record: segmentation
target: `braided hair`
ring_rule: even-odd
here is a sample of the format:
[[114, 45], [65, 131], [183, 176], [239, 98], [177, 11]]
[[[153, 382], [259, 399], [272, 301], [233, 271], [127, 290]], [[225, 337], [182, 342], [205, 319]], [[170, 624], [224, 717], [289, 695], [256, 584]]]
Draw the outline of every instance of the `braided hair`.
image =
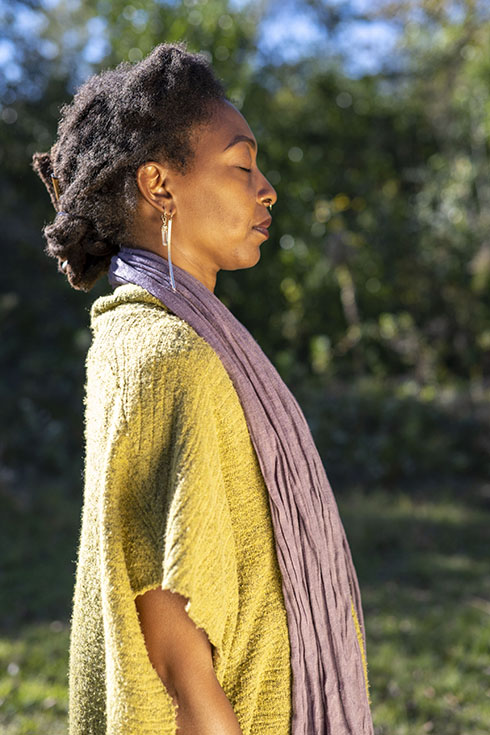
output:
[[45, 253], [58, 259], [58, 269], [65, 273], [71, 285], [77, 289], [88, 291], [100, 276], [107, 272], [111, 258], [122, 245], [130, 245], [131, 226], [138, 195], [136, 171], [147, 160], [161, 160], [184, 174], [191, 164], [193, 154], [190, 135], [194, 127], [210, 121], [216, 104], [225, 99], [224, 90], [204, 56], [188, 52], [183, 44], [160, 44], [146, 58], [134, 65], [124, 62], [115, 68], [90, 77], [78, 90], [71, 103], [62, 107], [57, 139], [50, 152], [33, 154], [33, 167], [43, 181], [58, 212], [53, 222], [44, 227], [43, 233], [47, 243]]

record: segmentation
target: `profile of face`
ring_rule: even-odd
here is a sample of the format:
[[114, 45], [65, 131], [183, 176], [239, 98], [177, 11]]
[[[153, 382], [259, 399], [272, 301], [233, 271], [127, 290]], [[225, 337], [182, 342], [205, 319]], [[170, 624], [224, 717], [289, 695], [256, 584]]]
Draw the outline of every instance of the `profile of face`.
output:
[[190, 168], [185, 174], [157, 162], [146, 162], [138, 171], [138, 184], [141, 197], [139, 212], [139, 245], [167, 257], [160, 238], [161, 214], [163, 210], [172, 215], [172, 261], [178, 266], [188, 271], [213, 291], [219, 269], [232, 270], [254, 266], [260, 258], [260, 248], [268, 236], [268, 230], [271, 220], [268, 205], [276, 203], [276, 192], [257, 166], [257, 143], [244, 117], [230, 102], [222, 101], [218, 106], [210, 122], [195, 131], [193, 137], [194, 154]]

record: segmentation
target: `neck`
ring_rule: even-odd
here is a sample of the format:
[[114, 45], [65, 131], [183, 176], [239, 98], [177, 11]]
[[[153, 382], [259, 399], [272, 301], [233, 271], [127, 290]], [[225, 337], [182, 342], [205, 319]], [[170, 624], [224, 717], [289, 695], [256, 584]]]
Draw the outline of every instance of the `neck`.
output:
[[[162, 224], [160, 212], [148, 203], [144, 198], [140, 197], [138, 201], [136, 216], [130, 228], [128, 246], [153, 252], [168, 261], [167, 248], [163, 247], [161, 229]], [[219, 268], [212, 260], [206, 258], [202, 251], [194, 253], [190, 243], [178, 233], [176, 239], [175, 234], [176, 223], [174, 218], [171, 252], [172, 264], [186, 271], [203, 284], [213, 294], [216, 284], [216, 279]]]
[[[217, 271], [206, 270], [201, 263], [196, 263], [193, 258], [180, 251], [176, 251], [175, 247], [172, 250], [172, 263], [182, 269], [188, 272], [198, 280], [213, 294], [216, 285]], [[168, 260], [167, 253], [163, 246], [151, 243], [143, 245], [137, 243], [130, 246], [142, 250], [146, 250], [155, 253], [166, 260]]]

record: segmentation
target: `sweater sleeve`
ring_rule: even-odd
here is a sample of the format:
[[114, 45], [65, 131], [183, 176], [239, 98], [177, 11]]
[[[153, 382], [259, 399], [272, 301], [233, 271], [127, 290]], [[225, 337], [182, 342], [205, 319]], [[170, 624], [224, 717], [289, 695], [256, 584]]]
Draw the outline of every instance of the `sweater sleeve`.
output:
[[195, 335], [174, 351], [157, 342], [151, 350], [143, 349], [124, 354], [119, 362], [126, 443], [129, 454], [128, 461], [122, 464], [124, 471], [116, 477], [122, 545], [129, 582], [134, 596], [157, 586], [177, 592], [188, 599], [186, 611], [196, 625], [205, 631], [212, 645], [215, 664], [221, 655], [225, 635], [232, 633], [237, 613], [238, 591], [234, 538], [220, 459], [221, 452], [226, 451], [218, 430], [217, 415], [217, 397], [213, 389], [213, 376], [218, 358], [207, 344]]
[[87, 357], [85, 428], [86, 443], [84, 500], [70, 640], [70, 735], [109, 732], [124, 735], [176, 735], [175, 705], [149, 661], [134, 601], [136, 596], [160, 585], [187, 597], [187, 614], [207, 635], [213, 647], [213, 662], [220, 684], [226, 668], [225, 651], [229, 651], [238, 615], [238, 584], [234, 536], [227, 496], [230, 478], [222, 477], [228, 442], [219, 422], [220, 393], [216, 377], [223, 368], [213, 350], [180, 320], [156, 307], [122, 305], [97, 315], [93, 342]]

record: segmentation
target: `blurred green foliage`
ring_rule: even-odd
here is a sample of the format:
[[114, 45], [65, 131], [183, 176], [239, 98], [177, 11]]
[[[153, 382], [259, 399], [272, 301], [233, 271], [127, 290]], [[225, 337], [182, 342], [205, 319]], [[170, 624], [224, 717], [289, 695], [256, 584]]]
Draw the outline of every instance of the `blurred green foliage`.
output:
[[[37, 472], [66, 473], [75, 492], [79, 491], [83, 357], [90, 339], [87, 329], [89, 304], [109, 287], [101, 282], [93, 294], [73, 293], [42, 251], [41, 226], [53, 216], [44, 188], [28, 168], [32, 152], [52, 145], [60, 106], [90, 70], [125, 59], [136, 61], [159, 41], [187, 39], [190, 48], [206, 52], [254, 130], [260, 145], [260, 165], [279, 193], [271, 239], [263, 245], [261, 264], [249, 271], [220, 274], [217, 293], [250, 329], [295, 391], [312, 382], [325, 395], [334, 381], [358, 382], [372, 377], [395, 395], [408, 382], [433, 391], [436, 399], [444, 385], [466, 392], [468, 404], [487, 401], [490, 364], [490, 246], [487, 233], [490, 204], [488, 153], [490, 68], [486, 52], [490, 38], [490, 22], [474, 3], [459, 3], [462, 14], [442, 14], [443, 3], [418, 2], [390, 5], [401, 15], [409, 6], [427, 14], [417, 21], [407, 19], [396, 59], [376, 75], [348, 78], [338, 57], [318, 54], [290, 62], [264, 57], [256, 43], [266, 7], [254, 1], [232, 8], [226, 0], [161, 3], [92, 0], [84, 4], [62, 1], [39, 7], [20, 1], [0, 6], [7, 38], [15, 45], [19, 77], [2, 81], [0, 203], [5, 244], [0, 279], [0, 315], [5, 331], [0, 350], [3, 380], [0, 389], [3, 431], [0, 446], [3, 486], [32, 489]], [[339, 20], [321, 13], [329, 3], [310, 3], [329, 33]], [[18, 21], [22, 11], [36, 29], [35, 42], [22, 36]], [[479, 449], [469, 464], [484, 472], [484, 458]], [[369, 454], [360, 469], [369, 476]], [[336, 411], [335, 421], [342, 425], [344, 412]], [[419, 463], [416, 447], [411, 462]], [[441, 458], [433, 454], [435, 469]], [[475, 422], [475, 437], [482, 425]]]
[[[72, 291], [44, 253], [40, 227], [54, 216], [45, 190], [30, 169], [31, 154], [53, 144], [60, 107], [90, 72], [125, 59], [135, 63], [158, 42], [186, 39], [191, 49], [206, 52], [259, 141], [259, 165], [278, 191], [271, 237], [263, 246], [261, 262], [252, 270], [219, 275], [217, 294], [250, 329], [302, 403], [341, 504], [363, 586], [371, 629], [373, 689], [379, 733], [483, 733], [485, 688], [475, 695], [485, 668], [483, 621], [489, 610], [482, 601], [489, 576], [481, 550], [484, 529], [488, 526], [490, 319], [490, 160], [490, 9], [480, 0], [395, 0], [358, 11], [353, 3], [310, 0], [296, 7], [309, 9], [326, 40], [314, 53], [292, 57], [264, 54], [259, 35], [272, 10], [266, 2], [112, 0], [0, 1], [1, 49], [14, 49], [8, 71], [0, 80], [0, 208], [4, 242], [0, 272], [0, 476], [1, 626], [7, 636], [0, 645], [1, 660], [15, 665], [0, 683], [0, 700], [7, 709], [0, 721], [6, 732], [62, 732], [63, 703], [52, 687], [62, 686], [65, 632], [49, 628], [50, 622], [68, 619], [82, 489], [84, 357], [90, 341], [88, 308], [95, 298], [110, 289], [103, 281], [89, 294]], [[352, 76], [335, 44], [336, 32], [348, 23], [389, 21], [401, 28], [397, 48], [376, 73]], [[29, 678], [49, 651], [58, 658], [58, 671], [34, 692]], [[16, 660], [29, 672], [24, 685], [16, 675]], [[22, 724], [11, 724], [15, 709], [25, 709]], [[12, 633], [25, 625], [26, 637]]]

